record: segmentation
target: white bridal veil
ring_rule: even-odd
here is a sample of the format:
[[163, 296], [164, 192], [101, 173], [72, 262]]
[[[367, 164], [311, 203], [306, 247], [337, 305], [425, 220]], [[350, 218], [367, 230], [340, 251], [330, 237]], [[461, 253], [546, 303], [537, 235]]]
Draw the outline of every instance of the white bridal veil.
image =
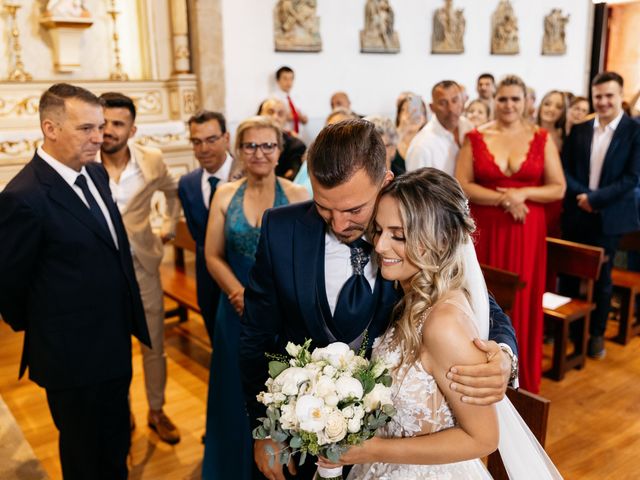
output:
[[[499, 444], [498, 448], [510, 480], [549, 480], [562, 479], [560, 473], [507, 397], [496, 404], [499, 422]], [[471, 301], [480, 338], [487, 339], [489, 331], [489, 306], [487, 290], [482, 272], [472, 243], [470, 239], [463, 248], [463, 254], [465, 261], [465, 267], [466, 287], [470, 293]]]

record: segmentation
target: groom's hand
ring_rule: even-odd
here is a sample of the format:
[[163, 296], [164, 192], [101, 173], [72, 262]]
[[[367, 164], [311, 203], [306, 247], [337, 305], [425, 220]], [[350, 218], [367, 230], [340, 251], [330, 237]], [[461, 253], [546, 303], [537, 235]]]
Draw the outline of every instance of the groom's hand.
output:
[[[254, 440], [254, 460], [261, 473], [269, 480], [285, 480], [282, 467], [278, 460], [278, 453], [282, 446], [270, 439]], [[297, 471], [293, 460], [290, 460], [287, 467], [291, 475], [296, 475]]]
[[498, 402], [504, 397], [511, 372], [511, 360], [496, 342], [477, 339], [473, 340], [477, 348], [486, 353], [488, 362], [476, 365], [453, 366], [447, 374], [447, 378], [452, 381], [450, 389], [462, 394], [461, 400], [466, 403], [480, 405], [488, 405]]

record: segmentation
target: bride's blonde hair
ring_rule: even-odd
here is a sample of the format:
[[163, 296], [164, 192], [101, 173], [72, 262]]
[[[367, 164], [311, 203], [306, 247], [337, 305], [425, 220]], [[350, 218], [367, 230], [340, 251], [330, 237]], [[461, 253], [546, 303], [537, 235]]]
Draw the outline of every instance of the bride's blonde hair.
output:
[[392, 311], [395, 326], [392, 342], [402, 345], [403, 361], [417, 359], [422, 341], [417, 325], [422, 315], [448, 292], [461, 289], [468, 298], [469, 294], [464, 287], [465, 274], [464, 269], [463, 247], [475, 230], [475, 224], [470, 215], [467, 199], [458, 182], [451, 176], [435, 168], [423, 168], [402, 175], [389, 184], [380, 192], [379, 199], [387, 195], [396, 200], [402, 221], [405, 241], [405, 256], [420, 270], [410, 279], [410, 289]]

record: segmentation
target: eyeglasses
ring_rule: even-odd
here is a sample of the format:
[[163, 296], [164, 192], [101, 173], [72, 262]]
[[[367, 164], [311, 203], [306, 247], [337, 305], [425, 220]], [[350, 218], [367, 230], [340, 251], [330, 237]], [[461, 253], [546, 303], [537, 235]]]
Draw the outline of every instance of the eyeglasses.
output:
[[278, 143], [270, 142], [259, 144], [251, 142], [247, 142], [245, 143], [241, 143], [240, 147], [243, 153], [250, 155], [251, 154], [255, 154], [259, 147], [263, 154], [267, 155], [273, 153], [278, 146]]
[[198, 138], [190, 138], [191, 143], [194, 148], [198, 148], [205, 144], [209, 145], [209, 146], [213, 145], [224, 136], [222, 135], [213, 135], [209, 137], [208, 137], [203, 140], [202, 140]]

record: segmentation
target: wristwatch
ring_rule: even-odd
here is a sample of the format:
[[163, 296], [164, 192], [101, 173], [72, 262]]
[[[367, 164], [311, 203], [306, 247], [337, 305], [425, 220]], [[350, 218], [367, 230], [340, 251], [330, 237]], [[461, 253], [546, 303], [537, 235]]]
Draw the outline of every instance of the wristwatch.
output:
[[499, 347], [509, 356], [511, 363], [511, 369], [510, 376], [508, 381], [509, 385], [515, 386], [514, 382], [516, 382], [518, 378], [518, 358], [513, 352], [509, 345], [500, 342]]

